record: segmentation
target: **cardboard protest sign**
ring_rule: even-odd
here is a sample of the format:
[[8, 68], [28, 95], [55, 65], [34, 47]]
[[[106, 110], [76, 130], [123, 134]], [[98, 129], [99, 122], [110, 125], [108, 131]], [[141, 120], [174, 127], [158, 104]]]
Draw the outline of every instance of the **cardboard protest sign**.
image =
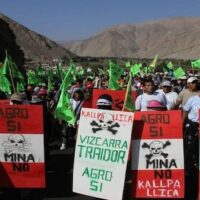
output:
[[[110, 90], [98, 89], [94, 89], [93, 91], [92, 108], [97, 108], [97, 105], [96, 104], [98, 99], [100, 95], [105, 94], [110, 94], [108, 95], [112, 96], [113, 100], [113, 104], [112, 106], [113, 110], [119, 110], [121, 111], [123, 107], [125, 98], [126, 90]], [[136, 91], [135, 93], [133, 90], [132, 95], [134, 101], [135, 103], [136, 97]]]
[[181, 113], [180, 111], [147, 111], [145, 112], [135, 112], [134, 118], [132, 148], [132, 173], [133, 177], [132, 196], [138, 198], [184, 198], [184, 168], [183, 145], [183, 141]]
[[7, 100], [0, 100], [0, 105], [9, 105], [10, 104], [10, 100], [6, 99]]
[[100, 198], [120, 200], [122, 198], [125, 176], [130, 143], [133, 120], [133, 113], [127, 112], [113, 111], [105, 110], [89, 109], [83, 108], [81, 111], [80, 121], [76, 146], [73, 179], [73, 191], [79, 193]]
[[44, 159], [43, 118], [43, 111], [42, 106], [36, 105], [0, 105], [0, 167], [0, 187], [28, 188], [41, 188], [45, 187], [45, 176]]

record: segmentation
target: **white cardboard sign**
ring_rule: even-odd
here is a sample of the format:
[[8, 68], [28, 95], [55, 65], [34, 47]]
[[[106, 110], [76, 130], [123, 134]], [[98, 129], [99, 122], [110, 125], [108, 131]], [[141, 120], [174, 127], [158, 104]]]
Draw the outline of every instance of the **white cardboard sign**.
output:
[[131, 136], [133, 120], [133, 113], [106, 110], [90, 109], [85, 108], [81, 110], [81, 115], [76, 145], [74, 166], [73, 181], [73, 191], [79, 193], [95, 197], [107, 199], [118, 200], [122, 199], [125, 177], [127, 163], [130, 145]]

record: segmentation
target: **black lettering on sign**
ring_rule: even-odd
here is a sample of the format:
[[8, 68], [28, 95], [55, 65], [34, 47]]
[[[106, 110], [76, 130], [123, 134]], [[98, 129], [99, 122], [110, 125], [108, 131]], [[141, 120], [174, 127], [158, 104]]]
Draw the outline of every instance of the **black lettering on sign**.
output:
[[7, 120], [7, 127], [8, 131], [20, 131], [21, 129], [21, 123], [18, 121], [11, 120]]
[[12, 163], [13, 169], [13, 171], [17, 172], [15, 171], [19, 172], [23, 172], [27, 171], [25, 172], [29, 171], [29, 164], [27, 163]]
[[144, 113], [141, 117], [141, 121], [142, 119], [145, 123], [152, 124], [159, 124], [157, 123], [162, 124], [170, 124], [170, 118], [169, 114], [150, 114], [144, 115]]
[[154, 173], [154, 178], [156, 179], [157, 178], [162, 179], [166, 178], [167, 179], [171, 179], [172, 177], [172, 175], [171, 170], [155, 170]]
[[168, 169], [173, 167], [177, 168], [177, 165], [175, 160], [173, 159], [170, 160], [166, 159], [165, 160], [159, 159], [153, 159], [155, 160], [150, 161], [152, 160], [146, 160], [146, 167], [147, 169], [151, 167], [154, 169], [163, 168], [167, 169], [168, 167]]
[[5, 161], [16, 162], [35, 162], [34, 156], [31, 154], [26, 155], [26, 154], [13, 153], [11, 154], [4, 153], [4, 157]]
[[8, 107], [7, 109], [6, 107], [5, 114], [6, 118], [8, 119], [19, 118], [24, 119], [28, 119], [29, 117], [28, 109], [24, 108], [16, 108]]
[[163, 135], [163, 131], [162, 127], [154, 126], [150, 126], [149, 129], [150, 135], [151, 137], [162, 136]]

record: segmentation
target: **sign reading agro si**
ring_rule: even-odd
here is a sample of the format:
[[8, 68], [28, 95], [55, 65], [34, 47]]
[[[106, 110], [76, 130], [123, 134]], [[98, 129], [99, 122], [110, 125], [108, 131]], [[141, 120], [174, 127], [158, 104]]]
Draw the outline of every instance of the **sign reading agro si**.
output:
[[133, 135], [132, 154], [132, 161], [133, 183], [132, 189], [133, 193], [133, 197], [146, 198], [184, 198], [184, 170], [183, 147], [183, 139], [181, 113], [180, 111], [148, 111], [146, 112], [135, 112], [134, 119]]
[[43, 128], [43, 113], [42, 106], [28, 105], [0, 105], [0, 187], [28, 188], [41, 188], [45, 187], [45, 180], [44, 157], [44, 151]]
[[91, 109], [83, 108], [81, 113], [79, 129], [76, 146], [73, 179], [73, 191], [79, 193], [100, 198], [120, 200], [122, 198], [125, 176], [131, 136], [133, 119], [134, 118], [133, 113], [127, 112], [114, 111]]

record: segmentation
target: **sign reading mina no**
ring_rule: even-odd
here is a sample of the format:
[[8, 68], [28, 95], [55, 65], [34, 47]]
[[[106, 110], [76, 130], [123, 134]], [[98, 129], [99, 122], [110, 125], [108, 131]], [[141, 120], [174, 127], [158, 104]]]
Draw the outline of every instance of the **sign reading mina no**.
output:
[[79, 193], [91, 196], [108, 199], [113, 199], [117, 200], [122, 198], [127, 162], [130, 144], [131, 135], [133, 120], [133, 113], [125, 112], [90, 109], [82, 109], [81, 114], [79, 129], [76, 146], [73, 179], [73, 191]]
[[44, 153], [43, 114], [43, 110], [42, 106], [38, 105], [12, 105], [0, 104], [0, 170], [0, 187], [27, 188], [45, 188], [45, 172]]

